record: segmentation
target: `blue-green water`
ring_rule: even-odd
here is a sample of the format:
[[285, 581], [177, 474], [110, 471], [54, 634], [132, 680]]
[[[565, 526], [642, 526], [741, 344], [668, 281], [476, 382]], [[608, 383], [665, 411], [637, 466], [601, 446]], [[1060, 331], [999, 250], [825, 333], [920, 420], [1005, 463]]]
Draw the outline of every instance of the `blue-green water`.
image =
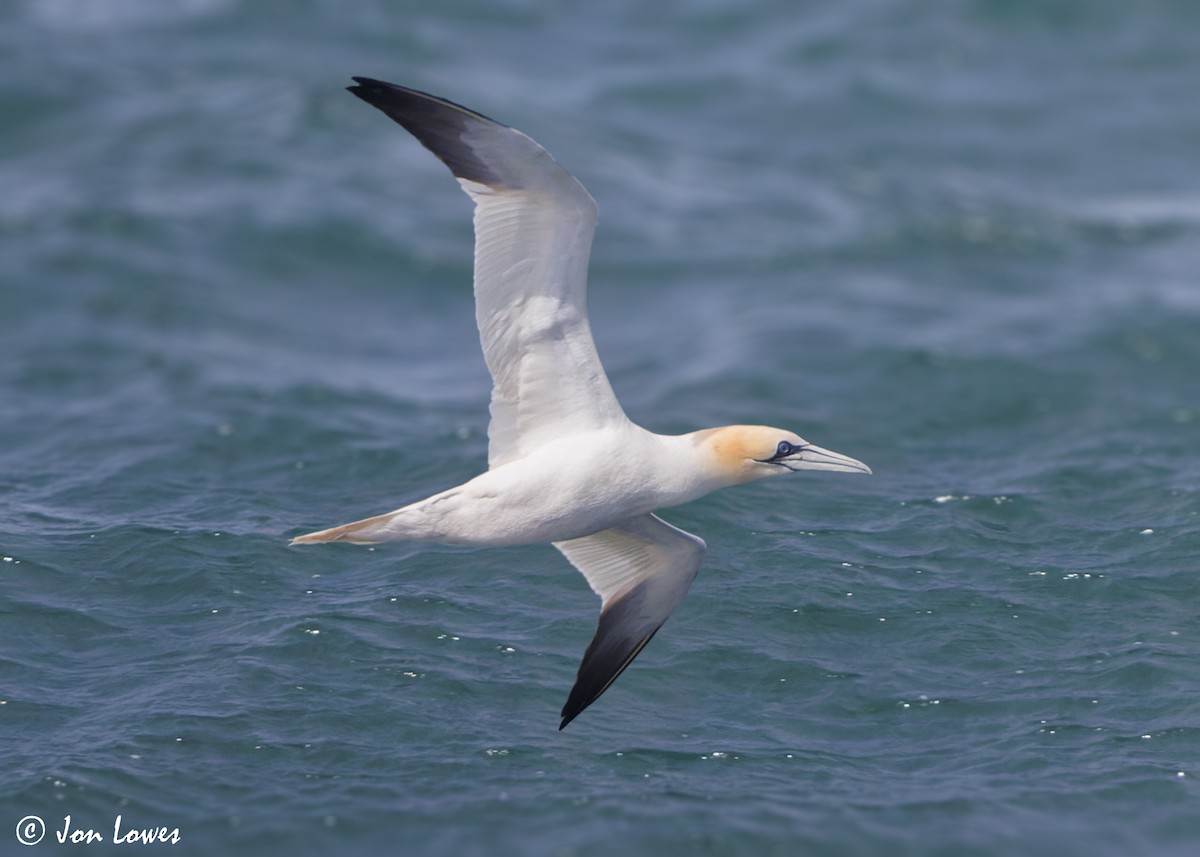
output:
[[[180, 844], [137, 847], [155, 853], [302, 854], [1192, 855], [1200, 849], [1200, 196], [1200, 7], [1190, 2], [1070, 2], [1066, 0], [612, 3], [179, 0], [13, 0], [0, 6], [0, 737], [0, 853], [50, 851], [65, 818], [106, 838], [75, 853], [129, 853], [111, 842], [113, 826], [179, 828]], [[485, 466], [488, 381], [472, 327], [470, 203], [428, 152], [343, 89], [355, 73], [441, 93], [531, 133], [588, 186], [602, 208], [591, 285], [592, 325], [615, 388], [633, 419], [664, 433], [739, 421], [782, 425], [873, 465], [873, 478], [812, 474], [725, 492], [664, 515], [709, 541], [706, 563], [686, 602], [613, 689], [561, 734], [556, 719], [594, 625], [597, 601], [553, 548], [475, 551], [428, 545], [288, 549], [288, 536], [394, 507], [465, 479]], [[30, 814], [49, 826], [39, 849], [21, 849], [13, 831]]]

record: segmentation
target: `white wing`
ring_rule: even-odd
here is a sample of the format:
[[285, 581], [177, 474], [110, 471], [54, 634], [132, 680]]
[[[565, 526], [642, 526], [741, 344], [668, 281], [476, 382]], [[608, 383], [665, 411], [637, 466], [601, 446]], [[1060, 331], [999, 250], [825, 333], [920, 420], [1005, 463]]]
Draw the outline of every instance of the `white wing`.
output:
[[697, 572], [706, 546], [703, 540], [647, 514], [591, 535], [554, 544], [584, 576], [603, 602], [597, 630], [583, 657], [575, 684], [562, 711], [560, 730], [600, 696], [640, 652], [682, 600]]
[[489, 464], [493, 468], [522, 456], [554, 437], [626, 421], [597, 355], [586, 316], [586, 276], [597, 206], [581, 184], [563, 170], [541, 146], [524, 134], [446, 100], [381, 81], [358, 77], [350, 91], [400, 124], [448, 166], [475, 204], [475, 287], [476, 313], [484, 355], [494, 382], [491, 409]]

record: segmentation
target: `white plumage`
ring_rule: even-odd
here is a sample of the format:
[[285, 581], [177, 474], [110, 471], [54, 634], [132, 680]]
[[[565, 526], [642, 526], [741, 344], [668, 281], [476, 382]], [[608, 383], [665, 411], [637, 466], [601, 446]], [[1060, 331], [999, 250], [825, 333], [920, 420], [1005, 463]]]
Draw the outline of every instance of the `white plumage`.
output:
[[493, 379], [488, 470], [468, 482], [389, 513], [297, 537], [292, 544], [338, 541], [362, 543], [415, 539], [490, 546], [552, 542], [583, 575], [602, 601], [600, 622], [563, 711], [560, 730], [608, 688], [680, 603], [699, 569], [705, 542], [659, 519], [653, 512], [698, 498], [716, 489], [803, 469], [871, 472], [862, 462], [812, 445], [791, 432], [760, 426], [730, 426], [675, 436], [656, 435], [629, 421], [613, 393], [595, 349], [586, 312], [586, 277], [597, 207], [585, 188], [528, 136], [444, 99], [381, 81], [357, 77], [351, 92], [398, 122], [447, 165], [474, 202], [476, 315], [485, 359]]

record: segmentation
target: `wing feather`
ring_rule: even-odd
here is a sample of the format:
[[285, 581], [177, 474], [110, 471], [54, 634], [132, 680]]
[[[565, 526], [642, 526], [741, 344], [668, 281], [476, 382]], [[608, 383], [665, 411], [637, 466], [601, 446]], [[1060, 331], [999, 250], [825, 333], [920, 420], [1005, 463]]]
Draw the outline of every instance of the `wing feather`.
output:
[[705, 548], [704, 541], [649, 514], [630, 519], [618, 526], [584, 537], [554, 544], [581, 573], [603, 601], [597, 630], [583, 657], [576, 680], [562, 711], [560, 730], [596, 700], [631, 663], [683, 599], [697, 573]]
[[597, 211], [590, 194], [537, 143], [520, 132], [452, 102], [389, 83], [358, 77], [350, 91], [403, 126], [449, 167], [474, 202], [476, 315], [485, 359], [493, 379], [489, 455], [491, 468], [516, 459], [562, 433], [596, 429], [626, 420], [597, 355], [586, 313], [586, 276]]

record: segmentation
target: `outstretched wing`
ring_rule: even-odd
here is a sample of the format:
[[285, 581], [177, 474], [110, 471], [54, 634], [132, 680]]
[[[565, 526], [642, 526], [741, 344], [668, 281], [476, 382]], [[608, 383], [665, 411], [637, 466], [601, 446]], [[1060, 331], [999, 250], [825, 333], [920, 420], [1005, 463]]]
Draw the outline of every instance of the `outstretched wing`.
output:
[[561, 730], [601, 695], [641, 651], [682, 600], [697, 573], [706, 546], [704, 541], [648, 513], [592, 535], [554, 544], [584, 576], [603, 602], [597, 630], [583, 657], [576, 681], [562, 710]]
[[522, 133], [451, 102], [424, 93], [369, 78], [356, 77], [351, 92], [402, 125], [449, 168], [475, 204], [475, 312], [485, 358], [494, 382], [491, 409], [489, 464], [493, 468], [520, 457], [555, 436], [603, 427], [625, 420], [595, 350], [586, 312], [586, 272], [596, 221], [596, 205], [582, 185], [562, 169], [540, 145]]

